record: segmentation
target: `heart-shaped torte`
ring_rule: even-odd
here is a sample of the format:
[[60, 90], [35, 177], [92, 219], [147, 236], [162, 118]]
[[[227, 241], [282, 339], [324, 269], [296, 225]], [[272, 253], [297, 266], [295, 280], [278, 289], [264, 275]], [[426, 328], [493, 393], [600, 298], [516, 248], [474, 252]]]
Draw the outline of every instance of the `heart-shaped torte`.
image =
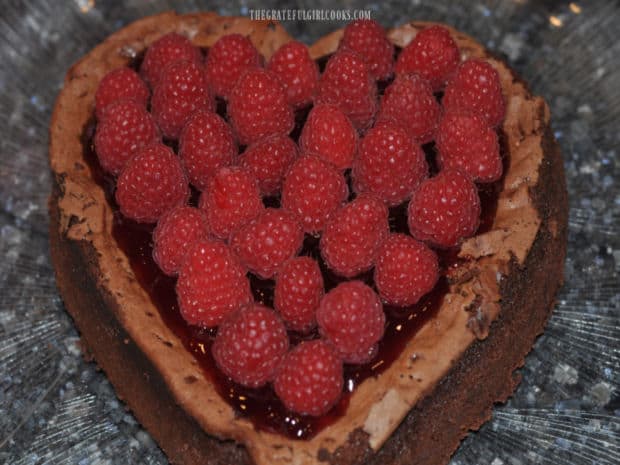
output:
[[[379, 34], [376, 23], [362, 22], [324, 37], [308, 48], [295, 45], [271, 59], [292, 38], [275, 22], [197, 14], [167, 13], [139, 20], [108, 37], [69, 70], [52, 117], [49, 150], [54, 183], [49, 205], [51, 250], [60, 293], [82, 336], [85, 350], [106, 373], [118, 393], [175, 464], [445, 464], [464, 436], [490, 418], [493, 403], [507, 400], [520, 379], [516, 371], [549, 317], [561, 281], [566, 247], [567, 200], [561, 155], [550, 127], [548, 106], [503, 62], [467, 36], [449, 27], [415, 21]], [[221, 132], [213, 168], [197, 154], [216, 139], [191, 133], [207, 127]], [[233, 56], [247, 65], [242, 71], [221, 58]], [[139, 131], [117, 129], [139, 118]], [[298, 57], [307, 73], [297, 80], [295, 64]], [[284, 165], [273, 158], [289, 150], [291, 159]], [[186, 53], [183, 60], [167, 63], [167, 56]]]

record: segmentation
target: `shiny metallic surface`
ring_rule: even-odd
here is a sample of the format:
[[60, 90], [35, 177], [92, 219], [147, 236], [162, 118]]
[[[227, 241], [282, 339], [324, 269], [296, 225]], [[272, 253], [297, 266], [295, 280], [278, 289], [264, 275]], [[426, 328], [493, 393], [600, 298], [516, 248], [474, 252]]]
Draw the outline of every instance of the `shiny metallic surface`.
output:
[[[398, 25], [408, 19], [444, 21], [468, 33], [505, 58], [551, 106], [554, 131], [563, 151], [570, 198], [569, 245], [565, 284], [550, 322], [521, 371], [523, 380], [511, 401], [495, 409], [493, 420], [467, 438], [452, 460], [454, 465], [587, 464], [611, 465], [620, 463], [620, 37], [620, 4], [608, 1], [573, 2], [550, 0], [539, 2], [520, 0], [463, 2], [414, 0], [408, 3], [348, 1], [338, 6], [327, 0], [315, 2], [194, 1], [174, 2], [134, 0], [123, 2], [95, 0], [3, 2], [0, 15], [0, 464], [167, 464], [165, 456], [117, 398], [104, 375], [80, 357], [79, 338], [57, 292], [49, 256], [46, 201], [51, 187], [47, 155], [47, 128], [55, 98], [68, 67], [111, 32], [145, 15], [172, 9], [179, 11], [214, 10], [221, 14], [246, 15], [258, 8], [366, 9], [385, 26]], [[285, 21], [284, 26], [293, 35], [308, 43], [341, 25], [342, 21]]]

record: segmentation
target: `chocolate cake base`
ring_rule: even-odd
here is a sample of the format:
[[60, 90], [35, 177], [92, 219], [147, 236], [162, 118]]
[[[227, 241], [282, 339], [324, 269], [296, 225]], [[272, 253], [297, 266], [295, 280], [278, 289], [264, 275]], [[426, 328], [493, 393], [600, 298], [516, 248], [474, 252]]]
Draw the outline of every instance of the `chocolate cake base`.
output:
[[[559, 286], [557, 281], [547, 279], [562, 272], [566, 250], [567, 198], [561, 154], [551, 132], [545, 134], [545, 157], [538, 184], [531, 194], [543, 216], [540, 230], [524, 266], [513, 266], [501, 285], [502, 298], [500, 316], [492, 325], [487, 338], [472, 345], [436, 389], [411, 411], [396, 431], [376, 454], [368, 447], [366, 433], [358, 431], [353, 434], [347, 446], [332, 454], [325, 453], [320, 459], [332, 465], [349, 464], [395, 464], [438, 465], [446, 463], [468, 431], [477, 429], [491, 417], [493, 404], [506, 401], [520, 381], [515, 370], [520, 367], [551, 313]], [[56, 182], [50, 200], [50, 235], [52, 259], [55, 265], [57, 283], [66, 307], [80, 331], [87, 356], [95, 359], [113, 384], [119, 397], [129, 405], [139, 421], [152, 435], [173, 464], [186, 465], [223, 464], [253, 464], [245, 449], [232, 441], [221, 441], [205, 433], [198, 423], [179, 407], [160, 374], [127, 334], [109, 307], [116, 304], [115, 298], [100, 288], [94, 250], [87, 241], [74, 241], [59, 234], [58, 198], [62, 195], [61, 186]]]
[[[472, 342], [458, 359], [451, 360], [451, 368], [413, 407], [380, 448], [371, 448], [372, 440], [363, 428], [352, 430], [336, 450], [321, 449], [314, 458], [305, 458], [303, 463], [323, 462], [335, 465], [406, 464], [440, 465], [446, 462], [469, 430], [476, 429], [490, 417], [494, 403], [506, 401], [520, 380], [516, 373], [550, 315], [561, 279], [566, 250], [567, 198], [561, 155], [545, 116], [539, 115], [540, 130], [515, 126], [515, 147], [523, 149], [528, 141], [518, 135], [537, 133], [541, 142], [534, 148], [542, 153], [534, 183], [524, 174], [514, 189], [526, 182], [526, 200], [536, 213], [534, 242], [525, 244], [523, 258], [514, 257], [503, 270], [499, 288], [499, 310], [490, 328], [484, 328], [482, 339]], [[106, 249], [98, 249], [90, 238], [106, 234], [109, 213], [104, 205], [101, 211], [91, 205], [104, 197], [91, 185], [86, 168], [75, 153], [62, 152], [76, 141], [70, 138], [80, 131], [78, 115], [73, 122], [70, 115], [64, 119], [53, 119], [55, 134], [66, 134], [64, 142], [53, 137], [50, 152], [55, 178], [49, 205], [51, 251], [60, 293], [81, 334], [85, 352], [105, 371], [120, 398], [126, 402], [142, 425], [149, 431], [173, 464], [254, 464], [253, 454], [237, 441], [230, 439], [222, 440], [206, 430], [177, 395], [180, 383], [189, 391], [202, 381], [191, 375], [172, 380], [164, 375], [154, 360], [166, 356], [166, 347], [172, 347], [170, 340], [160, 340], [161, 354], [145, 351], [142, 335], [127, 331], [127, 315], [119, 305], [122, 296], [109, 283], [111, 277], [101, 270], [101, 253], [117, 252], [105, 236]], [[256, 27], [250, 22], [216, 19], [214, 15], [194, 15], [183, 18], [183, 24], [204, 24], [208, 39], [226, 31], [245, 30], [268, 43], [279, 26], [264, 25]], [[158, 26], [178, 21], [178, 17], [169, 14], [145, 20], [140, 26], [149, 38], [158, 35]], [[317, 56], [330, 53], [339, 40], [337, 34], [328, 36], [313, 47]], [[79, 197], [79, 217], [67, 213], [66, 204], [73, 202], [72, 196]], [[125, 45], [122, 30], [109, 45], [109, 51]], [[85, 96], [92, 97], [91, 80], [87, 80], [88, 87], [74, 97], [78, 103]], [[83, 78], [78, 67], [69, 72], [68, 81]], [[139, 285], [129, 272], [123, 279], [129, 283], [124, 289]], [[205, 404], [203, 415], [221, 415]], [[290, 463], [278, 456], [273, 463]], [[515, 195], [514, 202], [518, 205], [524, 199]], [[412, 30], [402, 27], [403, 34], [410, 34]], [[263, 455], [263, 463], [272, 463]], [[515, 216], [522, 213], [516, 206]], [[516, 172], [523, 168], [515, 165]]]

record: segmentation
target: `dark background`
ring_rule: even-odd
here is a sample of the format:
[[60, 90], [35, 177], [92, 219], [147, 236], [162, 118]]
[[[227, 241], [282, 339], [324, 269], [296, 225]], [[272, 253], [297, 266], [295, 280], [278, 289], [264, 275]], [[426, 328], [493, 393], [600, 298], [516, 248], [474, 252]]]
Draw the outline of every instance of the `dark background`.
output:
[[[48, 250], [46, 202], [50, 186], [47, 158], [47, 128], [54, 101], [68, 67], [110, 33], [144, 15], [172, 9], [179, 11], [213, 10], [226, 15], [246, 15], [251, 8], [366, 9], [387, 28], [411, 19], [444, 21], [468, 33], [506, 58], [551, 106], [554, 130], [563, 150], [570, 197], [569, 244], [565, 284], [552, 319], [523, 368], [523, 382], [508, 404], [496, 408], [493, 420], [463, 443], [452, 464], [588, 464], [611, 465], [620, 463], [620, 238], [618, 232], [620, 225], [620, 7], [617, 2], [513, 1], [450, 2], [446, 1], [378, 2], [372, 3], [349, 1], [336, 5], [334, 1], [258, 2], [237, 0], [216, 2], [76, 1], [23, 2], [2, 0], [0, 9], [0, 464], [166, 464], [166, 458], [115, 396], [104, 375], [81, 359], [77, 334], [56, 291]], [[283, 23], [289, 33], [308, 43], [343, 24], [328, 22]]]

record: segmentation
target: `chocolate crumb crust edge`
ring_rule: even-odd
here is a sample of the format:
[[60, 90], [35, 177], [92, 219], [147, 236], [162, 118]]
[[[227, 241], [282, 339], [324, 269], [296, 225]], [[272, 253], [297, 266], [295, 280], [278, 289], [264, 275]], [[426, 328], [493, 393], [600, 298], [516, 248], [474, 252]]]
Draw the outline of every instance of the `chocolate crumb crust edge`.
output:
[[[511, 158], [509, 189], [514, 194], [502, 200], [514, 214], [525, 218], [535, 212], [522, 231], [527, 238], [525, 246], [515, 245], [503, 262], [497, 293], [491, 299], [482, 332], [453, 360], [439, 382], [431, 385], [374, 439], [372, 425], [354, 426], [337, 445], [320, 448], [315, 455], [297, 455], [288, 444], [258, 452], [253, 443], [251, 453], [241, 444], [246, 437], [206, 431], [189, 400], [198, 381], [191, 375], [176, 381], [185, 385], [189, 394], [181, 399], [169, 379], [176, 373], [162, 373], [160, 360], [165, 351], [179, 348], [160, 343], [162, 353], [145, 352], [141, 339], [128, 330], [127, 313], [123, 307], [124, 293], [141, 293], [124, 256], [116, 249], [110, 258], [102, 254], [101, 241], [112, 251], [116, 244], [106, 235], [111, 211], [103, 193], [93, 188], [86, 164], [72, 151], [82, 133], [84, 112], [92, 116], [92, 95], [102, 74], [121, 64], [107, 62], [109, 55], [121, 63], [171, 29], [189, 35], [198, 46], [209, 46], [224, 33], [239, 32], [249, 36], [266, 57], [290, 38], [278, 23], [253, 22], [245, 18], [222, 18], [212, 14], [179, 15], [167, 13], [138, 21], [113, 35], [86, 57], [100, 61], [101, 69], [85, 69], [83, 60], [70, 69], [65, 85], [72, 93], [59, 96], [50, 128], [50, 158], [55, 177], [50, 202], [50, 242], [57, 283], [66, 307], [80, 331], [86, 349], [106, 373], [118, 393], [175, 464], [213, 463], [312, 463], [323, 461], [333, 464], [389, 463], [444, 464], [470, 429], [476, 429], [490, 417], [493, 404], [507, 400], [519, 380], [512, 372], [519, 367], [549, 317], [561, 279], [566, 248], [567, 198], [561, 155], [549, 126], [548, 110], [542, 99], [532, 97], [523, 83], [503, 64], [502, 78], [522, 94], [516, 105], [527, 102], [537, 123], [528, 128], [528, 121], [507, 121], [503, 130], [516, 136], [509, 141], [510, 154], [537, 149], [540, 153], [533, 175], [519, 157]], [[497, 243], [511, 243], [505, 227], [498, 227], [484, 238], [474, 238], [463, 246], [464, 254], [476, 257], [476, 271], [485, 270], [485, 263], [498, 254]], [[336, 31], [310, 47], [313, 59], [335, 51], [342, 31]], [[405, 45], [425, 23], [411, 23], [391, 31], [389, 36], [396, 45]], [[471, 39], [453, 30], [463, 52], [469, 56], [490, 56]], [[220, 416], [223, 422], [237, 421], [215, 404], [199, 406], [210, 416]], [[103, 258], [116, 261], [122, 276], [111, 276], [101, 269]], [[484, 279], [458, 287], [460, 291], [484, 284]], [[70, 108], [75, 114], [67, 118], [67, 103], [88, 108]], [[71, 214], [75, 202], [80, 204], [80, 214]], [[157, 319], [147, 311], [145, 321]]]

